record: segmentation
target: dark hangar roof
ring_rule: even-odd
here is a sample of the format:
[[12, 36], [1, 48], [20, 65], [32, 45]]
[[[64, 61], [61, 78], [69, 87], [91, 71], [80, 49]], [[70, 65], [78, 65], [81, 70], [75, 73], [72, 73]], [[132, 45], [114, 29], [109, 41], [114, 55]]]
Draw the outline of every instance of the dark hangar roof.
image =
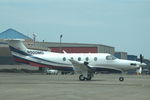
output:
[[0, 39], [31, 39], [31, 38], [15, 30], [11, 28], [10, 28], [5, 31], [1, 33], [0, 34]]

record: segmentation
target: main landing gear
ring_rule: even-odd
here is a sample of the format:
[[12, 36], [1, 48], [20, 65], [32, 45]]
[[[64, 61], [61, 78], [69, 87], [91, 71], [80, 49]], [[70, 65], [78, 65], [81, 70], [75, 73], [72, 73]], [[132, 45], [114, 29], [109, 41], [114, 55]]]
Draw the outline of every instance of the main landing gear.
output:
[[79, 80], [82, 81], [87, 80], [88, 81], [92, 79], [93, 75], [92, 74], [88, 74], [87, 77], [86, 77], [82, 75], [79, 76]]

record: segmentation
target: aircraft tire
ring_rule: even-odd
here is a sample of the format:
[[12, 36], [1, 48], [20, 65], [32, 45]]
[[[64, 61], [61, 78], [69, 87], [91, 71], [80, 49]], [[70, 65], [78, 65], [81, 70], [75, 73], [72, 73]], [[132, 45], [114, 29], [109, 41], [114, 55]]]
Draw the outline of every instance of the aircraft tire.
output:
[[84, 81], [85, 79], [86, 78], [82, 75], [80, 75], [79, 78], [80, 81]]
[[124, 81], [124, 77], [119, 77], [119, 81], [122, 81], [120, 82]]
[[89, 81], [93, 78], [92, 77], [90, 73], [86, 79], [88, 81]]

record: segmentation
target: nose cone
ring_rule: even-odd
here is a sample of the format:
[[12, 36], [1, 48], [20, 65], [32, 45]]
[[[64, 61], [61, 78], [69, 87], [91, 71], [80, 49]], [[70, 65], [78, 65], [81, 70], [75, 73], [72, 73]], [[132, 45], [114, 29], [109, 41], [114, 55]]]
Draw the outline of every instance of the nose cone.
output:
[[136, 61], [133, 61], [129, 64], [133, 67], [131, 68], [135, 67], [133, 68], [138, 68], [143, 66], [147, 66], [146, 65], [145, 63], [141, 63]]

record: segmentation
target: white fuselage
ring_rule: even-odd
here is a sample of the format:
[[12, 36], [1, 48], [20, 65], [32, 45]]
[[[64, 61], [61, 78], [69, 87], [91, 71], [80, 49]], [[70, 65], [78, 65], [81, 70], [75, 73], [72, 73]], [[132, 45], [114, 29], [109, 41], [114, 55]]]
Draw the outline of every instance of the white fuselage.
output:
[[[124, 71], [131, 69], [134, 69], [139, 68], [139, 67], [141, 63], [136, 61], [124, 60], [116, 58], [113, 56], [107, 53], [59, 53], [49, 52], [45, 52], [41, 51], [44, 53], [38, 54], [33, 54], [34, 57], [41, 58], [41, 59], [36, 59], [36, 60], [33, 58], [29, 56], [27, 56], [27, 59], [33, 61], [48, 65], [53, 66], [65, 67], [65, 68], [69, 67], [73, 68], [73, 66], [71, 62], [70, 63], [69, 59], [72, 59], [79, 62], [88, 62], [90, 67], [97, 68], [105, 68], [117, 70]], [[57, 69], [57, 67], [52, 67], [55, 69]], [[42, 59], [46, 60], [45, 61], [41, 60]], [[47, 62], [48, 61], [50, 62]]]

